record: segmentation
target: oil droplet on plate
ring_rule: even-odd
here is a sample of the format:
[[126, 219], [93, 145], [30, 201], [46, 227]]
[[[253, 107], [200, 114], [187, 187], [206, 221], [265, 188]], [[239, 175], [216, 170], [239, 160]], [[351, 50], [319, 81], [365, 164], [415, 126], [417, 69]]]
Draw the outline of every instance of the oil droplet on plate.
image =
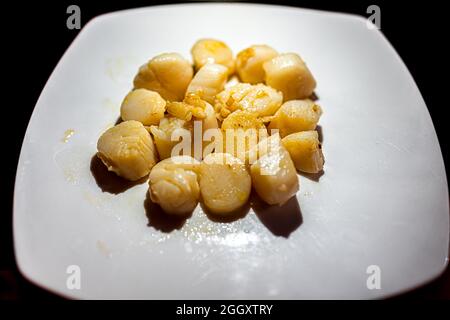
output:
[[107, 247], [106, 243], [100, 240], [97, 240], [97, 248], [100, 252], [102, 254], [106, 257], [111, 258], [112, 254], [108, 247]]
[[62, 141], [63, 143], [67, 143], [72, 136], [73, 136], [75, 132], [73, 129], [69, 129], [65, 131], [64, 134]]

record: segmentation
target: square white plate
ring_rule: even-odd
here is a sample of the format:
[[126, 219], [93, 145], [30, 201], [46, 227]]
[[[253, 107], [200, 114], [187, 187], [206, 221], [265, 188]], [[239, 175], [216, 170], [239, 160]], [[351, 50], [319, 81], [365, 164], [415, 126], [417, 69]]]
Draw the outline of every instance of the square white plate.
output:
[[[438, 276], [447, 265], [449, 225], [448, 191], [444, 166], [437, 138], [426, 106], [409, 72], [395, 51], [379, 31], [367, 29], [364, 17], [275, 6], [232, 4], [195, 4], [145, 8], [102, 15], [87, 24], [59, 62], [37, 102], [24, 139], [16, 179], [14, 203], [14, 234], [16, 258], [21, 271], [31, 281], [62, 295], [79, 298], [191, 299], [239, 298], [373, 298], [389, 296], [420, 285]], [[183, 225], [169, 225], [150, 209], [150, 227], [144, 206], [147, 184], [135, 185], [121, 193], [111, 185], [99, 186], [90, 169], [98, 136], [118, 119], [120, 101], [131, 88], [133, 77], [140, 65], [160, 52], [179, 52], [188, 58], [191, 45], [202, 36], [222, 39], [236, 52], [252, 44], [267, 43], [281, 52], [298, 52], [308, 64], [318, 83], [316, 92], [324, 112], [320, 122], [323, 133], [323, 148], [326, 162], [323, 175], [318, 182], [302, 177], [299, 194], [284, 208], [263, 210], [256, 214], [253, 209], [242, 219], [229, 223], [212, 222], [199, 207]], [[77, 265], [81, 272], [81, 289], [67, 288], [68, 268]], [[368, 290], [368, 266], [379, 267], [381, 288]], [[94, 173], [101, 175], [93, 162]]]

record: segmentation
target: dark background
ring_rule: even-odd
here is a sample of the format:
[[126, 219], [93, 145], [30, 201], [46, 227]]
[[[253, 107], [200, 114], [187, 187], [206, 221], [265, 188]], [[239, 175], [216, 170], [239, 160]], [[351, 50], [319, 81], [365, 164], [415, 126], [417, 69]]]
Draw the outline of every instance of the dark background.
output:
[[[62, 0], [60, 1], [23, 1], [1, 5], [2, 45], [2, 53], [1, 68], [3, 77], [2, 104], [2, 166], [0, 228], [0, 300], [5, 299], [51, 300], [60, 298], [31, 284], [20, 275], [15, 264], [12, 236], [12, 205], [15, 174], [22, 141], [30, 117], [37, 99], [47, 80], [60, 58], [79, 31], [66, 29], [66, 10], [69, 5], [76, 4], [81, 8], [82, 27], [92, 18], [100, 14], [123, 9], [165, 3], [161, 1], [92, 1]], [[448, 48], [443, 44], [449, 40], [448, 32], [446, 10], [439, 1], [414, 2], [409, 1], [374, 1], [278, 1], [277, 4], [351, 13], [367, 16], [366, 10], [369, 5], [376, 4], [381, 7], [381, 30], [397, 51], [404, 61], [416, 82], [424, 98], [434, 123], [439, 139], [445, 163], [448, 159], [448, 149], [446, 133], [446, 110], [448, 106], [448, 64]], [[440, 298], [450, 299], [450, 273], [448, 267], [446, 272], [439, 278], [428, 285], [397, 297], [401, 299]]]

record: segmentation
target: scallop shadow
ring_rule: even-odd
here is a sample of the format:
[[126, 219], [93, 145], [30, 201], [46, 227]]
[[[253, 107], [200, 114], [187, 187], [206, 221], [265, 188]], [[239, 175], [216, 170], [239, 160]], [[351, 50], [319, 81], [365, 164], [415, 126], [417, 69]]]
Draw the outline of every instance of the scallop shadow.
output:
[[114, 125], [117, 125], [123, 122], [123, 119], [119, 116]]
[[296, 196], [291, 197], [287, 202], [280, 206], [278, 205], [269, 205], [262, 201], [260, 197], [257, 194], [253, 193], [251, 199], [251, 206], [259, 220], [264, 224], [264, 226], [276, 236], [288, 238], [292, 232], [299, 228], [303, 221], [300, 207]]
[[301, 176], [306, 178], [315, 182], [319, 182], [320, 178], [324, 175], [324, 170], [319, 171], [321, 172], [315, 173], [307, 173], [298, 171], [298, 172]]
[[321, 125], [317, 125], [316, 128], [317, 133], [318, 131], [318, 138], [320, 143], [322, 144], [324, 142], [324, 138], [322, 126]]
[[310, 100], [315, 101], [319, 100], [319, 97], [315, 91], [309, 96], [309, 98]]
[[90, 170], [97, 184], [102, 191], [114, 194], [118, 194], [123, 192], [132, 187], [142, 183], [146, 182], [147, 178], [148, 177], [144, 177], [136, 181], [130, 181], [118, 176], [113, 172], [109, 171], [102, 161], [95, 154], [91, 159]]
[[184, 216], [180, 216], [170, 215], [164, 212], [162, 208], [157, 204], [152, 201], [147, 191], [146, 196], [144, 203], [144, 207], [148, 221], [148, 226], [156, 229], [162, 232], [169, 233], [175, 230], [180, 230], [190, 216], [191, 217], [192, 213]]

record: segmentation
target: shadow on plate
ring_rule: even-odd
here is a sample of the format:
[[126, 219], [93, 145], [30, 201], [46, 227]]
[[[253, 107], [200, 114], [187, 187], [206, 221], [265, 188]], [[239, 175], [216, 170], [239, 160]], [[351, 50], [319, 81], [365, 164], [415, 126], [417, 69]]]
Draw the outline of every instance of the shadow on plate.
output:
[[161, 207], [153, 202], [150, 197], [148, 191], [146, 194], [146, 198], [144, 202], [144, 206], [146, 214], [148, 221], [148, 226], [156, 229], [162, 232], [169, 233], [175, 230], [181, 229], [187, 219], [191, 217], [192, 213], [188, 215], [182, 216], [168, 215], [170, 214], [165, 213]]
[[263, 224], [276, 236], [281, 236], [286, 238], [301, 225], [303, 221], [300, 207], [297, 199], [295, 196], [290, 199], [284, 204], [280, 206], [276, 205], [269, 205], [262, 201], [260, 197], [256, 193], [252, 193], [251, 200], [250, 198], [251, 205], [256, 215]]
[[114, 126], [119, 124], [123, 122], [123, 119], [119, 116], [114, 125]]
[[250, 210], [250, 205], [248, 200], [245, 205], [238, 209], [233, 212], [229, 213], [228, 212], [226, 216], [223, 216], [213, 213], [202, 203], [200, 205], [203, 211], [210, 220], [214, 222], [223, 223], [228, 223], [244, 218]]
[[315, 91], [309, 96], [309, 98], [310, 100], [315, 101], [319, 100], [319, 96], [317, 95]]
[[316, 128], [317, 133], [318, 131], [318, 138], [320, 143], [323, 144], [324, 139], [322, 127], [321, 125], [317, 125]]
[[315, 182], [319, 182], [320, 178], [324, 175], [324, 170], [319, 171], [321, 172], [315, 173], [308, 173], [297, 171], [301, 176], [306, 178]]
[[147, 177], [144, 177], [136, 181], [129, 181], [125, 179], [120, 177], [113, 172], [109, 171], [100, 159], [95, 155], [91, 158], [90, 169], [92, 174], [97, 184], [102, 191], [114, 194], [118, 194], [123, 192], [132, 187], [143, 183], [147, 181]]

